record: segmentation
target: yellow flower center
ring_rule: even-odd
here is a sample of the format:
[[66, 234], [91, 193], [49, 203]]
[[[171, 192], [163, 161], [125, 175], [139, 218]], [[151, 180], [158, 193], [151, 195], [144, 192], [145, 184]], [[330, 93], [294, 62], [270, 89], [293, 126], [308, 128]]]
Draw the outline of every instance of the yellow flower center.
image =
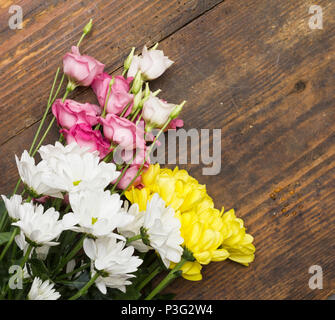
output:
[[77, 180], [79, 181], [74, 181], [73, 184], [74, 186], [78, 186], [82, 181], [83, 180]]

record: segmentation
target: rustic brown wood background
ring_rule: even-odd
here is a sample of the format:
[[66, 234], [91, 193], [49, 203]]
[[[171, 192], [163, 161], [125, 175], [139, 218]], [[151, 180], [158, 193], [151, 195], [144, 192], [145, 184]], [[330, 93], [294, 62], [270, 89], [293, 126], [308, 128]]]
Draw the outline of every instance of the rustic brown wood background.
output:
[[[331, 0], [251, 0], [186, 0], [144, 1], [62, 0], [0, 0], [0, 152], [1, 194], [11, 193], [18, 176], [13, 154], [21, 154], [24, 148], [28, 148], [43, 113], [55, 70], [61, 63], [61, 58], [79, 38], [84, 24], [92, 17], [94, 21], [94, 30], [83, 42], [81, 51], [93, 56], [106, 64], [106, 70], [111, 73], [118, 72], [131, 46], [151, 45], [158, 41], [163, 49], [176, 63], [154, 84], [154, 88], [161, 88], [170, 101], [188, 101], [183, 114], [186, 128], [222, 128], [222, 172], [216, 176], [202, 176], [202, 166], [189, 166], [190, 173], [207, 185], [209, 193], [215, 200], [217, 207], [236, 208], [238, 216], [244, 219], [249, 232], [255, 236], [256, 261], [248, 268], [229, 262], [213, 263], [204, 268], [204, 280], [200, 282], [176, 281], [169, 289], [181, 299], [325, 299], [335, 291], [335, 79], [335, 2]], [[8, 8], [14, 4], [23, 6], [24, 25], [22, 30], [10, 30]], [[311, 30], [308, 25], [310, 5], [317, 3], [323, 8], [323, 30]], [[308, 267], [317, 264], [323, 268], [323, 290], [310, 290]], [[96, 101], [90, 89], [78, 89], [70, 96], [81, 101]], [[55, 141], [58, 132], [55, 127], [47, 142]]]

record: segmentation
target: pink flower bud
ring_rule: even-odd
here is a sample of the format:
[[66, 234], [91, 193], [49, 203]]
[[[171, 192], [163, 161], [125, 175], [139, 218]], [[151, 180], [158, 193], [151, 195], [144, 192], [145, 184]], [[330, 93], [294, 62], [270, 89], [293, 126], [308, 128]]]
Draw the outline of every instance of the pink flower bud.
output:
[[105, 119], [100, 117], [99, 121], [103, 126], [104, 136], [113, 143], [121, 146], [123, 149], [130, 150], [137, 148], [143, 149], [145, 148], [144, 131], [139, 127], [138, 127], [132, 122], [124, 118], [119, 117], [116, 115], [111, 113], [107, 115]]
[[[129, 85], [133, 78], [128, 78], [126, 79], [122, 76], [115, 76], [114, 80], [114, 84], [112, 85], [106, 109], [107, 113], [113, 113], [119, 115], [128, 104], [131, 103], [125, 115], [125, 117], [129, 115], [131, 111], [132, 107], [133, 95], [129, 93]], [[109, 84], [113, 77], [107, 74], [108, 73], [103, 73], [95, 78], [92, 84], [92, 88], [96, 95], [98, 100], [101, 107], [104, 108], [108, 93], [109, 88]]]
[[67, 99], [63, 103], [61, 99], [57, 99], [52, 106], [52, 113], [56, 118], [59, 126], [64, 128], [69, 129], [75, 125], [83, 123], [92, 126], [96, 125], [98, 122], [98, 118], [97, 116], [101, 114], [101, 109], [96, 105], [88, 103], [83, 104], [77, 102], [73, 100]]
[[72, 142], [76, 142], [79, 146], [84, 147], [88, 147], [91, 152], [99, 151], [100, 159], [102, 159], [112, 150], [109, 150], [110, 146], [109, 142], [103, 138], [101, 132], [98, 130], [93, 130], [89, 125], [81, 123], [82, 124], [77, 124], [70, 129], [71, 130], [63, 129], [60, 131], [64, 136], [66, 140], [67, 144], [71, 144]]
[[[131, 182], [136, 175], [138, 171], [139, 167], [135, 165], [134, 166], [130, 166], [127, 170], [124, 175], [119, 182], [117, 186], [119, 189], [124, 190]], [[133, 182], [132, 186], [136, 186], [141, 183], [141, 174], [140, 176], [136, 178], [137, 179]], [[116, 181], [112, 182], [113, 183], [117, 182]]]
[[85, 55], [80, 55], [79, 48], [73, 45], [72, 49], [72, 53], [68, 53], [64, 55], [63, 62], [63, 66], [64, 72], [69, 78], [72, 81], [78, 85], [85, 86], [90, 86], [94, 78], [103, 72], [105, 65], [101, 63], [92, 57]]

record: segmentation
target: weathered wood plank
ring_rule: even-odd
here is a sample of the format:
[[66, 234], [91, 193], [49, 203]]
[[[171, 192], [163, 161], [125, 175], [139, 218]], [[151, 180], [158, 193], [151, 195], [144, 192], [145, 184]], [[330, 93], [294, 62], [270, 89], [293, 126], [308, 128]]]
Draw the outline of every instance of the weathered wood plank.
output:
[[[194, 299], [311, 299], [326, 298], [334, 290], [335, 274], [334, 190], [335, 184], [335, 121], [334, 100], [335, 4], [328, 0], [318, 1], [324, 11], [324, 30], [310, 30], [308, 26], [308, 8], [314, 2], [300, 0], [294, 1], [256, 0], [251, 3], [227, 0], [163, 41], [160, 46], [177, 62], [153, 86], [163, 88], [162, 96], [172, 101], [188, 100], [183, 116], [187, 128], [222, 128], [222, 172], [217, 176], [202, 176], [200, 165], [187, 166], [192, 174], [207, 186], [218, 207], [224, 204], [226, 208], [235, 207], [238, 215], [244, 219], [249, 232], [254, 235], [257, 250], [255, 261], [248, 269], [231, 262], [211, 264], [204, 268], [204, 281], [198, 282], [176, 281], [168, 290], [177, 293], [177, 298]], [[10, 191], [17, 177], [12, 152], [20, 153], [30, 142], [34, 131], [32, 127], [0, 147], [1, 160], [0, 167], [4, 182], [0, 187], [1, 194]], [[324, 290], [311, 290], [308, 286], [308, 268], [316, 263], [323, 268]], [[95, 99], [88, 90], [80, 97], [81, 101]]]
[[25, 128], [30, 126], [41, 118], [43, 110], [54, 71], [61, 63], [61, 58], [79, 39], [84, 25], [90, 18], [94, 18], [94, 29], [88, 40], [82, 44], [82, 51], [89, 54], [106, 63], [107, 70], [111, 71], [117, 68], [125, 57], [132, 46], [139, 47], [146, 43], [150, 45], [164, 38], [214, 6], [224, 0], [152, 1], [94, 1], [86, 0], [66, 1], [56, 0], [50, 1], [30, 0], [15, 4], [22, 5], [24, 16], [24, 26], [22, 30], [10, 30], [8, 26], [8, 20], [10, 16], [8, 12], [9, 5], [14, 3], [7, 1], [1, 7], [0, 15], [1, 19], [0, 30], [0, 103], [2, 112], [0, 116], [1, 126], [6, 128], [0, 138], [0, 145]]

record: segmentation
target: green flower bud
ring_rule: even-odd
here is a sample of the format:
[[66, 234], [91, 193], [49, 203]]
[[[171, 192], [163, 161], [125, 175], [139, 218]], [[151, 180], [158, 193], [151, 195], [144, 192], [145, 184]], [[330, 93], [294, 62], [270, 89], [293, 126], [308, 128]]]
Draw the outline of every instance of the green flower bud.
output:
[[156, 96], [163, 90], [159, 89], [157, 90], [151, 94], [154, 96]]
[[142, 78], [141, 71], [138, 71], [133, 81], [132, 87], [131, 89], [132, 93], [137, 94], [140, 90], [142, 88], [143, 82]]
[[135, 46], [134, 48], [133, 46], [130, 53], [124, 62], [124, 69], [127, 70], [129, 69], [134, 55], [135, 50]]
[[171, 113], [169, 117], [171, 120], [177, 118], [182, 110], [184, 105], [185, 105], [186, 101], [184, 101], [179, 105], [177, 105]]
[[150, 93], [149, 83], [147, 82], [145, 83], [144, 98], [145, 98], [149, 97]]
[[113, 87], [112, 86], [115, 82], [115, 77], [113, 76], [109, 84], [109, 87]]
[[158, 42], [149, 50], [156, 50], [159, 44]]
[[134, 97], [133, 113], [140, 107], [142, 99], [142, 87], [140, 90]]
[[83, 27], [83, 32], [85, 35], [89, 33], [91, 31], [93, 23], [92, 24], [93, 20], [91, 18], [89, 22], [89, 24], [88, 22], [84, 28]]

